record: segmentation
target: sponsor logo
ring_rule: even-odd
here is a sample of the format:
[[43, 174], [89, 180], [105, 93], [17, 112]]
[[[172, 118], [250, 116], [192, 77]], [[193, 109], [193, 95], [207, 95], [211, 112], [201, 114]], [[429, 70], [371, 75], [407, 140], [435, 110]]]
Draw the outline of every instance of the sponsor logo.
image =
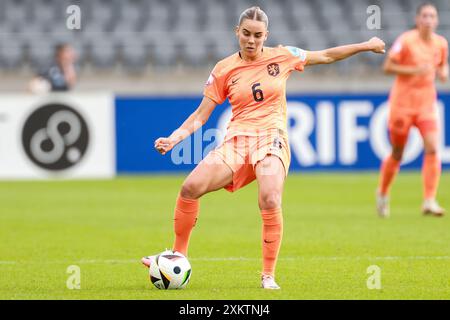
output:
[[67, 169], [75, 165], [81, 161], [86, 152], [89, 142], [89, 132], [86, 122], [78, 112], [69, 106], [62, 104], [55, 103], [53, 104], [47, 104], [36, 109], [26, 120], [22, 131], [22, 142], [25, 152], [31, 161], [38, 166], [44, 169], [55, 171]]

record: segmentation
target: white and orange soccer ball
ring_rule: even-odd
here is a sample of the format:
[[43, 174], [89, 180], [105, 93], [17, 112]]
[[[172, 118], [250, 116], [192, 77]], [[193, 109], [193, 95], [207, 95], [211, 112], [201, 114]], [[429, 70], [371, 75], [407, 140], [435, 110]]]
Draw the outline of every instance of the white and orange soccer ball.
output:
[[159, 254], [150, 257], [150, 264], [149, 273], [150, 281], [159, 289], [182, 289], [186, 287], [190, 279], [192, 271], [191, 266], [187, 258], [181, 253], [169, 250], [167, 250]]

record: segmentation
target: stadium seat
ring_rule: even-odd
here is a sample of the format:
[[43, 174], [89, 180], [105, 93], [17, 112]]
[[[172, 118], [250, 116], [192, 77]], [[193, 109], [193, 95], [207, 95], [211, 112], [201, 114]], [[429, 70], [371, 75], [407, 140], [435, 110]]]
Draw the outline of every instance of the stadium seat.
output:
[[2, 36], [2, 40], [0, 46], [0, 66], [4, 69], [12, 69], [20, 67], [21, 63], [23, 63], [24, 59], [24, 44], [18, 41], [12, 39], [8, 39]]
[[[112, 67], [119, 61], [125, 68], [138, 69], [147, 64], [149, 55], [151, 64], [163, 68], [171, 68], [179, 61], [186, 65], [200, 67], [213, 63], [238, 49], [233, 30], [242, 11], [256, 4], [250, 0], [128, 0], [80, 0], [75, 2], [68, 0], [1, 0], [0, 5], [0, 30], [3, 35], [16, 40], [21, 43], [3, 46], [5, 61], [0, 62], [2, 66], [14, 66], [29, 61], [34, 65], [46, 60], [55, 43], [75, 41], [80, 52], [80, 65], [91, 62], [94, 67], [105, 68]], [[267, 45], [274, 46], [279, 44], [299, 46], [311, 50], [321, 49], [335, 45], [365, 40], [375, 35], [380, 36], [389, 46], [400, 33], [412, 27], [416, 8], [422, 0], [343, 0], [338, 2], [326, 0], [266, 0], [255, 3], [268, 13], [270, 34]], [[74, 31], [65, 29], [67, 5], [78, 4], [82, 11], [82, 30]], [[435, 0], [440, 12], [440, 25], [438, 32], [448, 37], [450, 26], [450, 0]], [[368, 5], [378, 5], [382, 11], [380, 30], [368, 30], [366, 24], [368, 16], [367, 9]], [[373, 65], [372, 58], [363, 58], [355, 64]], [[10, 53], [23, 50], [13, 58]]]
[[127, 70], [135, 73], [144, 71], [144, 70], [148, 63], [149, 51], [147, 46], [144, 42], [139, 39], [126, 37], [117, 45], [120, 49], [120, 60]]
[[174, 38], [171, 37], [169, 33], [159, 33], [154, 39], [151, 45], [151, 51], [152, 61], [154, 66], [159, 68], [168, 66], [173, 65], [179, 60], [180, 54], [180, 44], [177, 43]]
[[37, 38], [33, 41], [28, 43], [28, 56], [31, 67], [36, 70], [41, 70], [47, 67], [52, 63], [54, 56], [54, 47], [43, 41], [39, 38]]
[[117, 54], [115, 45], [110, 41], [108, 41], [100, 38], [94, 41], [89, 44], [90, 51], [90, 61], [92, 64], [94, 66], [101, 69], [110, 68], [114, 67], [117, 61]]

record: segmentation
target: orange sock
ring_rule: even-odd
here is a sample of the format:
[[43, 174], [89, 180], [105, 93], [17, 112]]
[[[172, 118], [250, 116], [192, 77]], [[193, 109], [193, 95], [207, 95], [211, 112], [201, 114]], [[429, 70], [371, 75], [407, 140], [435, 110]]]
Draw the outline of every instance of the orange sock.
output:
[[181, 253], [187, 257], [188, 246], [191, 232], [196, 223], [199, 211], [199, 199], [190, 199], [184, 198], [178, 195], [174, 216], [174, 223], [175, 239], [173, 247], [173, 250]]
[[437, 154], [425, 154], [424, 157], [422, 169], [423, 186], [425, 199], [435, 199], [439, 182], [441, 171], [441, 160]]
[[283, 224], [282, 211], [280, 207], [275, 209], [261, 210], [261, 213], [263, 221], [262, 237], [263, 259], [263, 274], [268, 275], [274, 276], [277, 259], [279, 251], [281, 244], [283, 229]]
[[382, 195], [387, 195], [389, 192], [391, 184], [399, 170], [400, 166], [400, 161], [399, 161], [395, 159], [390, 155], [383, 162], [381, 168], [379, 187], [379, 190]]

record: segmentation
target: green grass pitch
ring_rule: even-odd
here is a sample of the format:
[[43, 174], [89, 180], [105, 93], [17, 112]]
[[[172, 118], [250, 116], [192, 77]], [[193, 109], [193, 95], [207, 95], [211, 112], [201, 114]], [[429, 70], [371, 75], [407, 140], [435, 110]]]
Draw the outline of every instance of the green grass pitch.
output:
[[[421, 178], [419, 173], [401, 172], [394, 186], [392, 196], [391, 218], [383, 220], [376, 216], [374, 208], [374, 194], [377, 178], [376, 173], [348, 174], [291, 174], [286, 183], [283, 205], [285, 226], [283, 243], [277, 269], [277, 279], [282, 289], [278, 291], [260, 290], [261, 248], [260, 240], [261, 222], [257, 205], [257, 187], [256, 182], [233, 194], [223, 190], [207, 195], [202, 199], [200, 216], [191, 239], [190, 258], [193, 269], [191, 281], [185, 290], [159, 291], [149, 282], [147, 271], [140, 263], [141, 256], [158, 253], [173, 244], [172, 224], [174, 201], [183, 180], [183, 176], [126, 177], [105, 181], [0, 182], [0, 299], [279, 299], [450, 299], [450, 218], [423, 217], [420, 212], [421, 196]], [[369, 290], [366, 283], [369, 276], [367, 269], [371, 264], [381, 268], [381, 290]], [[80, 290], [69, 290], [66, 286], [69, 265], [78, 265], [81, 271]], [[442, 175], [439, 199], [444, 207], [450, 208], [450, 172]]]

